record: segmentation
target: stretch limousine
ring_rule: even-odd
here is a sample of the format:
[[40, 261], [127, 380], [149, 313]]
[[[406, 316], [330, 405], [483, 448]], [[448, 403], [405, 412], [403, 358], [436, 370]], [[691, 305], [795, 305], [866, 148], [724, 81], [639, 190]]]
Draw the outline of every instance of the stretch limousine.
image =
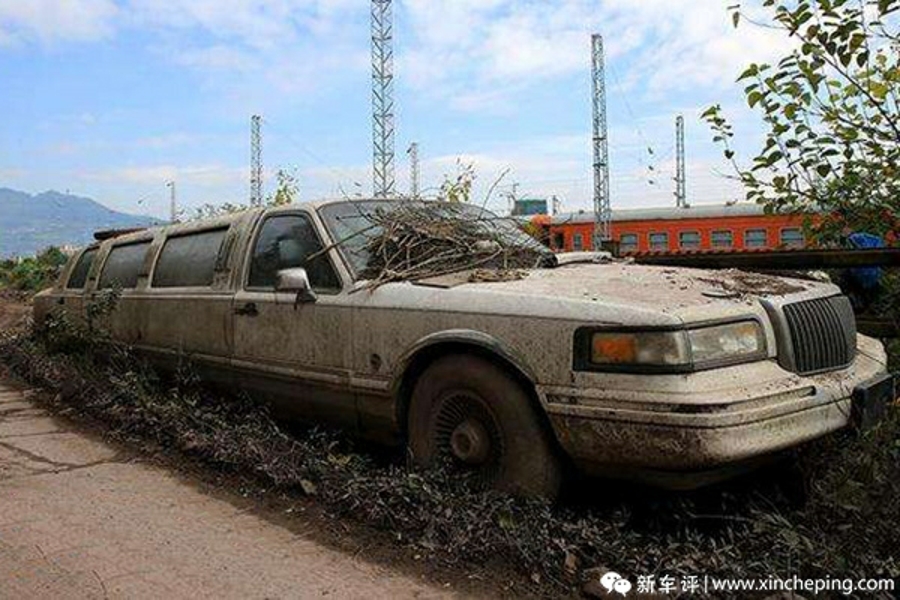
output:
[[[388, 200], [329, 202], [252, 210], [223, 217], [133, 232], [89, 246], [72, 258], [54, 287], [37, 295], [34, 310], [38, 325], [54, 310], [81, 315], [91, 298], [105, 289], [121, 289], [121, 298], [108, 323], [114, 338], [169, 366], [188, 356], [209, 380], [239, 386], [267, 400], [285, 417], [329, 421], [367, 438], [408, 446], [410, 458], [419, 465], [447, 464], [486, 486], [553, 497], [567, 463], [591, 474], [639, 479], [678, 489], [697, 486], [740, 472], [784, 451], [857, 422], [873, 421], [895, 396], [882, 344], [857, 333], [851, 305], [833, 284], [735, 273], [640, 266], [593, 255], [552, 257], [510, 281], [483, 281], [458, 273], [442, 278], [371, 285], [366, 279], [370, 255], [363, 231], [377, 229], [370, 216], [401, 206]], [[531, 247], [533, 241], [494, 216], [482, 219], [486, 238]], [[448, 216], [478, 209], [465, 205], [432, 203], [434, 212]]]

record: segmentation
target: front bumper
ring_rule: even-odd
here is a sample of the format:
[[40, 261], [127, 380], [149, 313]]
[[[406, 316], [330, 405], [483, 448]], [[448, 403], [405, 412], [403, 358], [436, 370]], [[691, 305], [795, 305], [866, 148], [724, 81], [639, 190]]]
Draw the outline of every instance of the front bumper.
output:
[[[893, 378], [886, 374], [883, 363], [861, 353], [850, 369], [812, 377], [801, 377], [782, 371], [772, 361], [723, 370], [717, 378], [739, 384], [704, 390], [713, 374], [691, 381], [692, 376], [684, 376], [658, 393], [628, 391], [617, 395], [613, 390], [546, 388], [547, 410], [559, 443], [580, 468], [591, 474], [637, 479], [668, 487], [694, 487], [723, 478], [771, 458], [782, 452], [845, 427], [864, 416], [868, 424], [878, 415], [880, 408], [894, 400]], [[752, 388], [740, 385], [756, 368], [758, 384]]]

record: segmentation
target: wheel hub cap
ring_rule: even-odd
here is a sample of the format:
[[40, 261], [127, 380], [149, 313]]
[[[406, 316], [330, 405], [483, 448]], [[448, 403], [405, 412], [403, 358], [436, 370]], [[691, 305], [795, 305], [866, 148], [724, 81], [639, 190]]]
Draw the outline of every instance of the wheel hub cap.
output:
[[475, 465], [484, 463], [490, 455], [490, 442], [488, 433], [481, 423], [472, 419], [467, 419], [458, 425], [453, 431], [450, 437], [450, 445], [454, 456], [465, 463]]

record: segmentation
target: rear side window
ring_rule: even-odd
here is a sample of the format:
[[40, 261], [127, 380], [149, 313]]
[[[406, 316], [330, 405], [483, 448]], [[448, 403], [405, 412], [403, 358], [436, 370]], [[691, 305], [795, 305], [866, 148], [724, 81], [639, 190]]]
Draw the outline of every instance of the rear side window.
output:
[[106, 260], [100, 278], [99, 287], [103, 289], [118, 287], [125, 289], [131, 289], [136, 287], [144, 260], [151, 241], [113, 247]]
[[[254, 247], [249, 280], [249, 288], [274, 288], [278, 271], [289, 268], [304, 267], [307, 271], [311, 286], [315, 289], [335, 290], [341, 287], [337, 275], [327, 257], [321, 253], [323, 246], [311, 222], [305, 215], [284, 215], [268, 218], [263, 224]], [[318, 253], [317, 258], [309, 259]]]
[[88, 274], [92, 265], [98, 249], [93, 249], [89, 249], [83, 252], [78, 259], [69, 277], [66, 287], [68, 289], [83, 289], [86, 283]]
[[211, 287], [213, 283], [216, 263], [224, 239], [228, 229], [224, 228], [167, 238], [154, 271], [152, 287], [157, 288], [186, 287]]

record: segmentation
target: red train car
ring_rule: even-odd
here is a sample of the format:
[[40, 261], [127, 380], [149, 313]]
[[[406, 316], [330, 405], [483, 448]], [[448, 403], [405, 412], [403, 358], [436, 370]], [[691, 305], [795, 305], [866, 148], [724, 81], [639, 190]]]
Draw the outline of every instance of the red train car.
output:
[[[735, 204], [731, 205], [698, 205], [687, 208], [660, 208], [613, 210], [611, 237], [617, 244], [621, 255], [651, 252], [682, 252], [720, 250], [758, 250], [804, 247], [803, 215], [766, 215], [761, 206], [753, 204]], [[592, 250], [594, 222], [593, 213], [580, 212], [534, 218], [533, 222], [553, 251], [572, 251]]]

